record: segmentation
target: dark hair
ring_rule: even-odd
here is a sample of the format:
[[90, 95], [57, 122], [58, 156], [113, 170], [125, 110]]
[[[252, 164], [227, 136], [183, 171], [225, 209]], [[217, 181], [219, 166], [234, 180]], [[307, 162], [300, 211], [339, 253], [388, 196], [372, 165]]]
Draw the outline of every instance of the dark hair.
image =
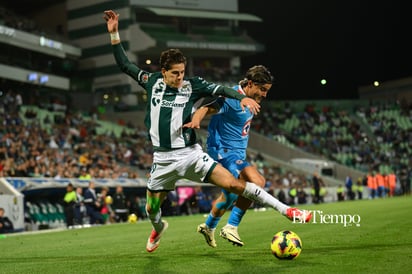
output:
[[274, 80], [273, 75], [272, 77], [271, 73], [265, 66], [261, 65], [256, 65], [250, 68], [249, 68], [245, 75], [244, 79], [240, 81], [240, 86], [244, 86], [246, 85], [248, 80], [249, 80], [257, 84], [262, 84], [260, 85], [268, 84], [272, 84]]
[[172, 65], [184, 63], [186, 66], [187, 61], [185, 56], [183, 54], [179, 49], [169, 49], [167, 50], [166, 50], [161, 53], [159, 63], [161, 68], [164, 69], [168, 70], [170, 69]]

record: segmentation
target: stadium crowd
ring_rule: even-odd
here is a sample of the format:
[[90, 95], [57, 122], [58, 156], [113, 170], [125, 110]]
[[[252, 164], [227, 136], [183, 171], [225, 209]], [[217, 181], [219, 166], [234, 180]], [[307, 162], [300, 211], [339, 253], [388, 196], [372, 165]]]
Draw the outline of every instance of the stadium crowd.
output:
[[[106, 134], [96, 134], [96, 129], [99, 125], [96, 121], [83, 119], [82, 115], [73, 114], [69, 111], [63, 114], [57, 112], [54, 118], [44, 122], [50, 126], [42, 128], [42, 123], [36, 117], [36, 113], [27, 112], [22, 113], [14, 106], [15, 101], [4, 101], [0, 134], [0, 176], [5, 177], [36, 177], [61, 178], [78, 178], [86, 173], [93, 178], [137, 178], [150, 168], [151, 160], [150, 146], [146, 145], [143, 131], [136, 129], [135, 134], [128, 134], [124, 132], [121, 136], [117, 137], [110, 132]], [[25, 119], [21, 118], [23, 114]]]
[[370, 101], [368, 105], [356, 105], [353, 110], [349, 108], [338, 110], [328, 105], [317, 106], [309, 103], [301, 109], [295, 109], [288, 103], [275, 109], [270, 105], [266, 105], [262, 114], [258, 116], [252, 125], [254, 130], [271, 138], [313, 154], [316, 154], [361, 171], [366, 174], [371, 173], [375, 174], [380, 173], [384, 175], [394, 172], [399, 179], [402, 193], [410, 193], [410, 189], [412, 174], [411, 164], [412, 146], [412, 105], [404, 102], [376, 102]]

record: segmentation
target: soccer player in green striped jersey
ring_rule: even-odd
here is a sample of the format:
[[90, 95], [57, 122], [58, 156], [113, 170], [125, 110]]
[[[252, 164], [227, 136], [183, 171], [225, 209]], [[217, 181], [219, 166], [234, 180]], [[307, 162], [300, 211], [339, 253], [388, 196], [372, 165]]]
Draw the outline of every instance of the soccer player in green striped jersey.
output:
[[176, 182], [182, 178], [201, 183], [210, 183], [264, 205], [275, 207], [277, 200], [263, 189], [255, 184], [236, 178], [226, 169], [211, 158], [198, 143], [195, 127], [190, 124], [193, 111], [201, 103], [201, 99], [222, 96], [239, 100], [242, 109], [248, 108], [252, 113], [257, 114], [261, 106], [253, 99], [239, 93], [230, 87], [226, 87], [206, 81], [200, 77], [185, 77], [186, 58], [179, 49], [171, 49], [163, 51], [160, 56], [160, 72], [148, 72], [143, 70], [129, 60], [121, 44], [118, 28], [120, 14], [108, 9], [104, 14], [116, 63], [123, 72], [131, 77], [147, 91], [148, 98], [146, 112], [145, 122], [154, 151], [153, 162], [147, 186], [147, 194], [146, 210], [153, 227], [152, 231], [147, 241], [146, 250], [151, 253], [158, 248], [161, 237], [168, 227], [168, 223], [161, 217], [161, 205], [168, 192], [174, 190]]

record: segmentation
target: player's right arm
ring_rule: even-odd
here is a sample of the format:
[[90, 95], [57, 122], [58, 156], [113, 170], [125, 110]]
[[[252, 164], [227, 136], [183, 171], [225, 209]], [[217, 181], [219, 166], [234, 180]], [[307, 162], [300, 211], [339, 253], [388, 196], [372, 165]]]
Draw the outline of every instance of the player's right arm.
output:
[[121, 71], [127, 74], [137, 81], [138, 81], [138, 76], [141, 70], [137, 65], [133, 63], [129, 60], [125, 51], [121, 43], [120, 38], [118, 31], [118, 22], [119, 14], [118, 14], [112, 10], [103, 11], [105, 12], [103, 17], [105, 20], [107, 25], [107, 29], [110, 34], [111, 44], [112, 44], [113, 52], [115, 60]]
[[112, 45], [119, 44], [120, 42], [120, 37], [118, 37], [118, 22], [119, 14], [118, 14], [112, 10], [106, 10], [105, 12], [104, 10], [104, 15], [103, 17], [106, 21], [108, 33], [109, 31], [111, 38], [111, 43]]
[[184, 128], [190, 128], [199, 129], [201, 124], [201, 121], [208, 115], [212, 115], [218, 113], [224, 101], [224, 97], [216, 98], [212, 98], [214, 97], [206, 99], [204, 98], [200, 100], [201, 106], [197, 108], [193, 114], [190, 122], [183, 125]]

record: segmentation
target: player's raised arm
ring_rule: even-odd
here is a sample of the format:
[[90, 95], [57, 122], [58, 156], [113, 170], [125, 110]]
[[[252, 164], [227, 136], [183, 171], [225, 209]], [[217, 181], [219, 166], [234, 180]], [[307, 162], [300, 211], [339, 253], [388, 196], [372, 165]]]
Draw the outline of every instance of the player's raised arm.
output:
[[112, 45], [119, 44], [120, 42], [120, 38], [118, 30], [118, 22], [119, 14], [118, 14], [112, 10], [106, 10], [105, 12], [104, 10], [104, 15], [103, 17], [106, 21], [107, 25], [107, 29], [110, 34], [111, 39], [111, 43]]
[[107, 25], [107, 29], [110, 35], [111, 44], [113, 49], [113, 53], [117, 64], [121, 70], [123, 72], [127, 74], [137, 81], [138, 74], [140, 69], [137, 65], [129, 60], [127, 55], [121, 43], [118, 28], [119, 23], [118, 18], [119, 18], [119, 14], [112, 10], [106, 10], [103, 17], [105, 20]]

